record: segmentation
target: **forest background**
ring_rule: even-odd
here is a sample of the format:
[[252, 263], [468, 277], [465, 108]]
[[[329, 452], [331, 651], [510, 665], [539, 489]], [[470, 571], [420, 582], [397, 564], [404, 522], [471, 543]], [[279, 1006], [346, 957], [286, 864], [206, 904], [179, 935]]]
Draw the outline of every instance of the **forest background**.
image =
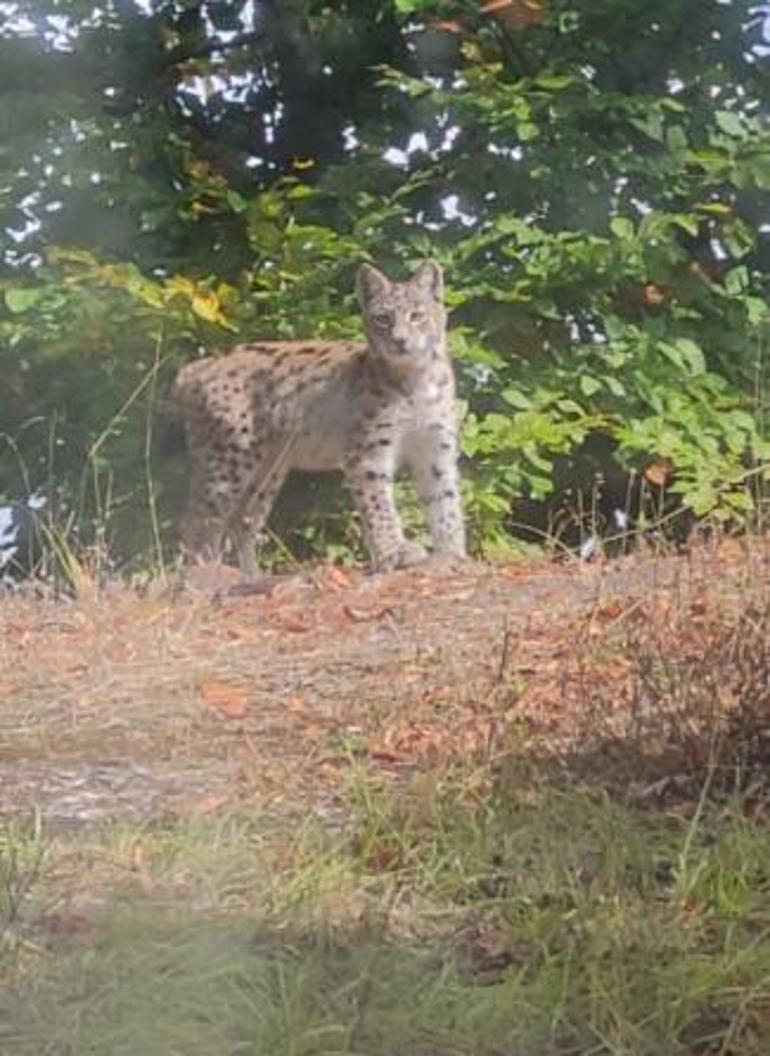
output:
[[[742, 523], [761, 514], [764, 467], [770, 457], [767, 293], [770, 280], [770, 130], [768, 114], [770, 7], [741, 0], [261, 0], [106, 0], [101, 4], [24, 0], [0, 5], [0, 499], [44, 494], [48, 515], [66, 536], [89, 542], [97, 531], [122, 561], [141, 565], [163, 553], [183, 490], [185, 474], [158, 442], [168, 381], [180, 364], [205, 349], [257, 338], [360, 336], [361, 326], [352, 291], [355, 267], [369, 259], [396, 278], [427, 255], [446, 269], [452, 318], [451, 344], [461, 374], [467, 506], [477, 548], [503, 547], [521, 519], [557, 534], [565, 523], [591, 527], [628, 501], [649, 519], [683, 511]], [[357, 543], [353, 521], [330, 502], [322, 514], [288, 540], [294, 552], [350, 553]], [[597, 509], [597, 473], [609, 497]]]

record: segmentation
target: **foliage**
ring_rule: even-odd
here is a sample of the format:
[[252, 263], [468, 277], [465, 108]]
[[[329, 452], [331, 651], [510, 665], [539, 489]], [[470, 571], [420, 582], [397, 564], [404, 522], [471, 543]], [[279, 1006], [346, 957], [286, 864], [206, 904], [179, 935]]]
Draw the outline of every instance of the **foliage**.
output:
[[[478, 534], [499, 537], [517, 497], [543, 498], [553, 489], [555, 466], [592, 437], [604, 435], [625, 467], [665, 466], [667, 490], [695, 512], [742, 518], [751, 502], [745, 483], [767, 457], [765, 357], [770, 239], [759, 231], [770, 191], [770, 142], [762, 100], [768, 72], [750, 47], [753, 4], [554, 0], [523, 26], [504, 21], [474, 2], [341, 4], [263, 4], [255, 22], [247, 5], [153, 3], [149, 15], [126, 3], [96, 13], [86, 4], [56, 23], [58, 4], [31, 0], [9, 6], [0, 33], [0, 58], [10, 75], [2, 106], [12, 148], [0, 156], [0, 205], [5, 229], [17, 232], [0, 263], [4, 389], [0, 420], [34, 486], [56, 477], [71, 496], [87, 454], [97, 449], [100, 479], [114, 475], [117, 501], [138, 517], [148, 471], [146, 452], [156, 378], [201, 346], [255, 336], [355, 334], [359, 326], [351, 292], [355, 264], [369, 258], [396, 274], [422, 255], [433, 255], [446, 266], [466, 415], [469, 503]], [[0, 493], [18, 490], [18, 459], [1, 456]]]

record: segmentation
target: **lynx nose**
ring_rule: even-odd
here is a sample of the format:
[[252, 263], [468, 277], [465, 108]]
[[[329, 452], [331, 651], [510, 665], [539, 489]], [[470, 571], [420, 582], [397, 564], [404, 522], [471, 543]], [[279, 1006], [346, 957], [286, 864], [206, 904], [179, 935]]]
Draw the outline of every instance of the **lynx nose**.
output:
[[392, 340], [395, 349], [398, 354], [405, 354], [409, 351], [408, 347], [409, 339], [405, 336], [394, 335]]

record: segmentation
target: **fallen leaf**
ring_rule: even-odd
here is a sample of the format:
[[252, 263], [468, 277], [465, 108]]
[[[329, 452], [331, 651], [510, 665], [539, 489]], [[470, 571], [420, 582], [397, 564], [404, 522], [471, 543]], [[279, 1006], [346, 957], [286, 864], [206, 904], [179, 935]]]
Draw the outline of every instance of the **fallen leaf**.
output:
[[366, 857], [366, 864], [369, 870], [374, 873], [383, 873], [391, 870], [400, 864], [401, 856], [398, 849], [392, 845], [382, 843], [375, 846], [371, 849]]
[[626, 603], [619, 600], [613, 600], [605, 603], [596, 609], [593, 614], [595, 622], [604, 623], [616, 621], [619, 617], [628, 607]]
[[485, 0], [481, 5], [482, 12], [497, 19], [511, 29], [517, 29], [527, 25], [537, 24], [543, 21], [545, 16], [545, 0]]
[[328, 584], [339, 589], [349, 589], [353, 584], [352, 577], [346, 570], [338, 566], [332, 566], [326, 572], [324, 577]]
[[507, 579], [519, 580], [524, 579], [531, 579], [533, 574], [531, 566], [522, 564], [499, 566], [496, 570], [499, 575]]
[[657, 306], [664, 303], [667, 299], [669, 295], [666, 289], [653, 283], [645, 284], [643, 296], [644, 303], [650, 306]]
[[242, 718], [247, 714], [249, 699], [247, 689], [243, 684], [216, 680], [202, 680], [199, 685], [200, 692], [206, 704], [229, 718]]
[[45, 931], [48, 936], [59, 939], [84, 940], [93, 935], [96, 929], [95, 923], [87, 917], [81, 914], [65, 912], [53, 912], [38, 918], [37, 924]]
[[409, 756], [413, 758], [437, 754], [442, 746], [446, 744], [446, 737], [436, 729], [414, 723], [409, 725], [389, 732], [384, 739], [384, 750], [394, 752], [402, 757]]
[[214, 814], [229, 803], [229, 797], [224, 795], [219, 795], [209, 794], [202, 797], [193, 804], [193, 812], [200, 815], [207, 816]]
[[231, 626], [224, 627], [224, 633], [227, 638], [234, 641], [256, 642], [264, 638], [265, 633], [263, 628], [251, 626]]
[[455, 20], [437, 20], [430, 23], [433, 29], [462, 36], [467, 35], [467, 31], [461, 23]]
[[388, 616], [393, 618], [395, 614], [390, 606], [378, 607], [374, 607], [370, 609], [357, 608], [349, 605], [343, 605], [343, 611], [349, 618], [355, 622], [365, 622], [382, 619]]
[[373, 750], [370, 754], [370, 760], [374, 762], [385, 764], [399, 764], [405, 761], [404, 756], [391, 750], [381, 748]]
[[658, 460], [648, 464], [644, 469], [643, 474], [646, 481], [656, 487], [664, 487], [671, 475], [671, 466], [666, 460]]
[[288, 617], [280, 621], [280, 629], [293, 633], [305, 633], [311, 629], [311, 624], [307, 619], [299, 617]]

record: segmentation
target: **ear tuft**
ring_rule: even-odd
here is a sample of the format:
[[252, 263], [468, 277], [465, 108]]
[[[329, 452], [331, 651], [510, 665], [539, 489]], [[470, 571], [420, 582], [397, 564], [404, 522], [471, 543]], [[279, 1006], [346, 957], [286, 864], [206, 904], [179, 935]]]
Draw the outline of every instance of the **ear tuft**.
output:
[[378, 269], [364, 262], [359, 267], [356, 278], [356, 290], [359, 301], [362, 307], [366, 306], [373, 298], [385, 294], [390, 286], [390, 282]]
[[432, 260], [426, 260], [419, 267], [412, 276], [411, 283], [432, 295], [436, 301], [442, 301], [444, 292], [443, 271], [440, 265]]

